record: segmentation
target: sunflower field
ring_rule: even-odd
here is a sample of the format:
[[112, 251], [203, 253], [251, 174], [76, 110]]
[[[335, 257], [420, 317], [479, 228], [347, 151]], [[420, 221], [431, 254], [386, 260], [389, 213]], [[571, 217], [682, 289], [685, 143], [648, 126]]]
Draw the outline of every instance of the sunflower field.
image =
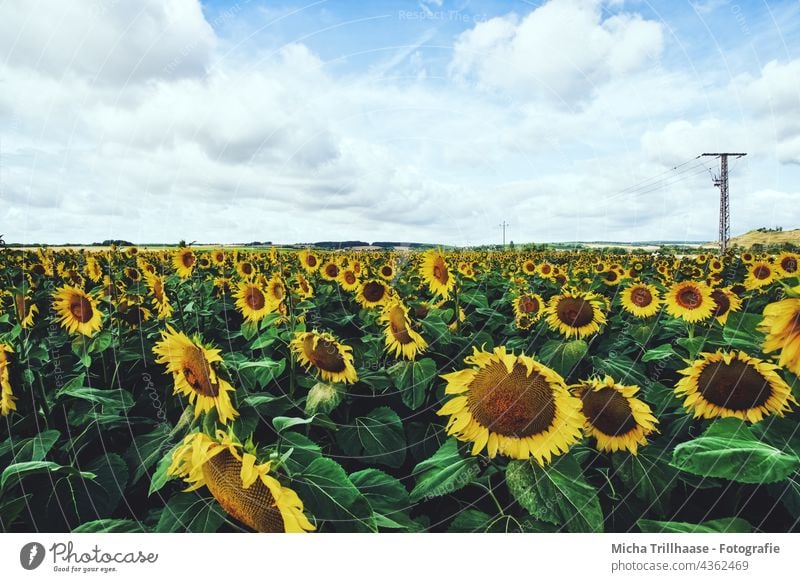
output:
[[101, 250], [0, 250], [0, 526], [4, 532], [152, 532], [576, 532], [797, 531], [800, 518], [800, 448], [798, 390], [800, 367], [800, 281], [796, 254], [675, 255], [581, 251], [365, 251], [112, 248]]

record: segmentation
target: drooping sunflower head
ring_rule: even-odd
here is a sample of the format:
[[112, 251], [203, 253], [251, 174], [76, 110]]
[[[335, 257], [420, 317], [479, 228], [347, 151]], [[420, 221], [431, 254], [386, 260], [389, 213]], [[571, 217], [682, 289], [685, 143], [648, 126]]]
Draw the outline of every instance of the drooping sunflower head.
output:
[[772, 283], [775, 279], [776, 274], [772, 265], [765, 261], [757, 261], [750, 265], [744, 283], [746, 288], [749, 290], [759, 289]]
[[256, 531], [263, 533], [299, 532], [314, 531], [314, 527], [303, 513], [303, 503], [293, 490], [284, 486], [270, 473], [271, 462], [259, 463], [255, 455], [247, 450], [232, 436], [217, 430], [216, 438], [212, 438], [204, 433], [189, 434], [173, 454], [168, 474], [182, 478], [191, 486], [185, 491], [192, 491], [205, 486], [227, 514]]
[[442, 252], [432, 249], [425, 252], [422, 258], [419, 269], [421, 278], [428, 286], [431, 293], [440, 296], [444, 299], [448, 299], [454, 287], [456, 282], [454, 273], [451, 270]]
[[383, 281], [376, 279], [371, 279], [360, 284], [356, 295], [356, 299], [360, 305], [366, 308], [371, 308], [385, 305], [390, 298], [391, 292], [390, 288]]
[[146, 279], [149, 290], [149, 294], [152, 299], [158, 314], [158, 319], [166, 319], [170, 317], [173, 311], [173, 308], [170, 303], [166, 291], [166, 287], [164, 277], [156, 275], [149, 275]]
[[127, 326], [132, 329], [136, 329], [151, 318], [151, 314], [150, 310], [143, 306], [139, 298], [131, 296], [128, 296], [120, 301], [117, 307], [117, 319]]
[[622, 290], [620, 298], [621, 304], [624, 310], [639, 318], [646, 318], [654, 315], [659, 312], [662, 304], [658, 290], [655, 286], [642, 283], [635, 283]]
[[414, 360], [419, 352], [423, 352], [427, 347], [425, 340], [413, 329], [411, 320], [408, 314], [408, 310], [399, 299], [393, 297], [384, 308], [380, 320], [385, 326], [384, 331], [386, 350], [394, 353], [396, 358], [403, 357], [409, 360]]
[[711, 289], [704, 283], [688, 281], [674, 283], [668, 290], [666, 297], [666, 311], [673, 317], [680, 318], [690, 323], [701, 321], [711, 317], [715, 308], [715, 303], [711, 296]]
[[713, 315], [720, 324], [724, 325], [727, 321], [728, 317], [730, 313], [739, 311], [742, 303], [741, 299], [734, 293], [728, 289], [720, 288], [711, 290], [711, 296], [715, 304]]
[[766, 354], [780, 349], [779, 365], [788, 369], [796, 375], [800, 375], [800, 298], [790, 298], [768, 304], [763, 311], [764, 318], [757, 327], [766, 334], [763, 350]]
[[177, 274], [182, 278], [185, 279], [191, 276], [196, 261], [196, 257], [193, 251], [190, 247], [184, 247], [177, 250], [173, 255], [172, 262]]
[[541, 466], [550, 461], [552, 456], [564, 453], [580, 438], [584, 419], [580, 410], [581, 402], [569, 393], [562, 378], [554, 371], [529, 357], [507, 353], [504, 347], [496, 347], [492, 353], [473, 348], [473, 354], [463, 360], [472, 367], [441, 376], [448, 382], [444, 393], [454, 395], [436, 414], [448, 417], [447, 432], [462, 441], [473, 442], [472, 454], [477, 456], [485, 447], [491, 459], [498, 453], [516, 459], [534, 458]]
[[675, 387], [675, 394], [684, 398], [683, 407], [694, 412], [694, 417], [713, 418], [735, 417], [752, 422], [758, 422], [771, 413], [781, 416], [790, 409], [790, 403], [797, 404], [789, 387], [778, 373], [778, 367], [740, 351], [725, 352], [720, 350], [715, 353], [703, 353], [699, 359], [680, 372], [684, 376]]
[[582, 412], [586, 420], [584, 428], [587, 435], [595, 438], [597, 442], [597, 450], [604, 452], [626, 450], [635, 455], [639, 447], [647, 444], [647, 436], [656, 430], [657, 420], [647, 404], [635, 397], [640, 387], [617, 384], [609, 375], [602, 379], [597, 378], [585, 380], [572, 387], [573, 393], [582, 400]]
[[123, 270], [125, 275], [131, 282], [137, 282], [141, 280], [141, 275], [138, 269], [131, 267], [127, 267]]
[[553, 330], [557, 331], [567, 337], [574, 337], [581, 338], [598, 332], [601, 326], [606, 323], [606, 317], [604, 311], [606, 307], [603, 298], [593, 293], [566, 289], [559, 295], [552, 297], [545, 313], [547, 325]]
[[33, 325], [35, 316], [38, 312], [38, 306], [32, 302], [31, 298], [25, 293], [16, 292], [18, 293], [14, 293], [14, 304], [16, 311], [18, 321], [23, 329], [30, 329]]
[[194, 406], [196, 418], [201, 413], [216, 409], [220, 420], [224, 425], [238, 416], [229, 394], [235, 390], [226, 380], [220, 377], [216, 368], [223, 361], [219, 350], [202, 345], [198, 337], [193, 339], [167, 325], [167, 331], [161, 331], [161, 340], [154, 345], [153, 352], [157, 356], [156, 363], [166, 364], [166, 373], [173, 373], [174, 393], [185, 395]]
[[320, 377], [327, 382], [355, 384], [358, 378], [353, 362], [352, 347], [341, 344], [332, 334], [313, 332], [297, 332], [290, 345], [299, 362], [308, 369], [313, 367]]
[[98, 307], [96, 298], [77, 287], [66, 285], [53, 292], [53, 307], [59, 319], [59, 323], [71, 334], [80, 334], [90, 337], [100, 330], [102, 325], [102, 315]]
[[295, 290], [300, 297], [304, 299], [310, 298], [314, 296], [314, 289], [312, 285], [304, 275], [298, 273], [295, 277]]
[[14, 353], [10, 345], [4, 343], [0, 343], [0, 416], [6, 416], [16, 409], [15, 399], [17, 400], [13, 393], [10, 381], [9, 362], [8, 353]]
[[277, 304], [271, 300], [261, 287], [255, 282], [250, 282], [244, 281], [239, 283], [235, 296], [235, 305], [246, 321], [256, 323], [269, 313], [275, 311]]

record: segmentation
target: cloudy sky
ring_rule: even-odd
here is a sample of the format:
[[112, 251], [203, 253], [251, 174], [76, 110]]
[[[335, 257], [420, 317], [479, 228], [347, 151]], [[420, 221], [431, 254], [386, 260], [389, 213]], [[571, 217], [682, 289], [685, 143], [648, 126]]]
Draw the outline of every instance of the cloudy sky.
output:
[[703, 151], [743, 151], [749, 156], [731, 163], [732, 233], [764, 226], [800, 227], [800, 3], [764, 1], [434, 0], [409, 1], [281, 0], [0, 0], [0, 230], [8, 242], [88, 242], [111, 238], [144, 242], [208, 241], [408, 240], [466, 245], [500, 241], [502, 220], [510, 224], [508, 236], [515, 241], [716, 239], [719, 194], [711, 182], [716, 160], [693, 159]]

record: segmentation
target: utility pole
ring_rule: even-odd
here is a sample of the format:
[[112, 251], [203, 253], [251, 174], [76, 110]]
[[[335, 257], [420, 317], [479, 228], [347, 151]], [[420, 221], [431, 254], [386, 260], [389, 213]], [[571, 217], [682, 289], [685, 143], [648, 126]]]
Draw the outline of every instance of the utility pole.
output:
[[730, 240], [730, 208], [729, 191], [728, 168], [728, 157], [740, 158], [746, 156], [746, 153], [736, 153], [724, 152], [722, 153], [704, 153], [700, 155], [703, 157], [711, 156], [720, 158], [720, 174], [713, 178], [714, 185], [720, 189], [720, 204], [719, 237], [720, 253], [723, 254], [727, 251]]
[[506, 232], [506, 228], [510, 225], [504, 221], [499, 225], [502, 229], [502, 233], [503, 248], [505, 248]]

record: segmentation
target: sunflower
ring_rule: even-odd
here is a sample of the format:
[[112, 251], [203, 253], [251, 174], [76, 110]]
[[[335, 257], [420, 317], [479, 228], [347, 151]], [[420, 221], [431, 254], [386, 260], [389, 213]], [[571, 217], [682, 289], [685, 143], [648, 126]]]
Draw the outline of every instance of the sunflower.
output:
[[71, 334], [77, 333], [90, 337], [100, 330], [102, 325], [102, 315], [98, 308], [96, 298], [77, 287], [66, 285], [58, 289], [53, 294], [53, 308], [59, 318], [59, 323]]
[[380, 277], [387, 281], [391, 281], [395, 276], [395, 267], [390, 263], [386, 263], [379, 267], [378, 273]]
[[220, 350], [203, 346], [197, 338], [193, 339], [167, 325], [167, 331], [161, 331], [161, 340], [154, 345], [153, 352], [158, 356], [155, 363], [166, 364], [167, 368], [166, 373], [172, 373], [174, 381], [174, 394], [184, 394], [194, 406], [196, 419], [202, 412], [208, 412], [216, 407], [220, 421], [224, 424], [238, 416], [238, 412], [234, 409], [229, 393], [235, 390], [226, 380], [219, 377], [215, 369], [215, 364], [222, 362]]
[[544, 306], [544, 301], [540, 295], [533, 293], [523, 293], [513, 300], [513, 308], [518, 325], [521, 319], [525, 317], [529, 325], [539, 320], [542, 314]]
[[328, 281], [335, 281], [339, 277], [340, 267], [334, 260], [330, 260], [325, 262], [320, 269], [320, 271], [322, 278]]
[[218, 266], [223, 266], [225, 263], [225, 255], [224, 250], [220, 249], [216, 249], [211, 252], [211, 259], [212, 263]]
[[149, 294], [152, 298], [156, 309], [158, 313], [158, 319], [166, 319], [170, 317], [173, 311], [172, 307], [167, 296], [164, 277], [155, 275], [148, 275], [146, 280], [149, 290]]
[[386, 349], [398, 358], [402, 355], [405, 359], [414, 360], [417, 354], [424, 351], [427, 347], [427, 343], [418, 333], [413, 330], [407, 309], [399, 299], [394, 298], [384, 308], [380, 321], [386, 325], [384, 330]]
[[719, 350], [715, 353], [702, 353], [701, 358], [679, 372], [684, 376], [675, 387], [676, 396], [685, 398], [683, 406], [688, 410], [693, 410], [695, 418], [735, 417], [752, 422], [759, 422], [763, 417], [773, 413], [779, 416], [790, 410], [790, 403], [797, 404], [788, 385], [777, 373], [778, 367], [740, 351], [725, 352]]
[[278, 480], [270, 474], [271, 462], [259, 463], [254, 454], [248, 451], [230, 435], [218, 430], [215, 439], [201, 432], [188, 435], [173, 454], [168, 474], [182, 478], [191, 486], [185, 491], [192, 491], [205, 486], [227, 514], [256, 531], [264, 533], [300, 533], [316, 529], [303, 514], [303, 503], [292, 489], [282, 486]]
[[13, 353], [13, 349], [8, 344], [0, 343], [0, 415], [6, 416], [12, 411], [16, 411], [16, 406], [15, 402], [16, 398], [13, 394], [10, 381], [9, 364], [7, 353]]
[[356, 294], [356, 299], [361, 306], [365, 308], [370, 308], [385, 305], [390, 296], [390, 288], [382, 281], [376, 279], [372, 279], [361, 283]]
[[711, 291], [711, 296], [715, 304], [713, 315], [721, 325], [725, 325], [727, 321], [728, 317], [731, 312], [736, 312], [740, 310], [742, 301], [737, 295], [728, 289], [719, 288]]
[[602, 452], [611, 452], [626, 450], [636, 456], [638, 447], [647, 444], [647, 436], [656, 431], [657, 420], [647, 404], [635, 397], [640, 388], [634, 385], [628, 386], [617, 384], [609, 375], [602, 379], [591, 379], [583, 381], [573, 387], [574, 394], [581, 399], [583, 414], [586, 420], [584, 427], [586, 435], [594, 437], [597, 442], [597, 449]]
[[642, 283], [635, 283], [625, 288], [622, 292], [620, 301], [624, 310], [638, 318], [645, 318], [653, 316], [660, 311], [662, 301], [658, 291], [655, 286]]
[[754, 254], [748, 251], [747, 251], [743, 253], [742, 252], [741, 258], [742, 262], [746, 263], [744, 264], [749, 264], [753, 262], [755, 258]]
[[180, 249], [173, 254], [172, 261], [174, 267], [177, 273], [181, 278], [185, 279], [191, 276], [196, 259], [195, 255], [190, 247], [185, 247]]
[[706, 284], [692, 281], [676, 282], [668, 289], [666, 299], [666, 312], [673, 317], [680, 318], [690, 323], [697, 322], [711, 317], [716, 305], [711, 296], [711, 290]]
[[358, 276], [352, 268], [348, 268], [341, 271], [339, 275], [338, 280], [340, 284], [344, 290], [349, 292], [356, 291], [359, 286], [359, 281]]
[[307, 370], [313, 366], [324, 381], [354, 384], [358, 379], [353, 363], [352, 348], [342, 344], [333, 336], [328, 333], [314, 332], [297, 332], [291, 343], [291, 348], [295, 353], [300, 364], [305, 366]]
[[271, 301], [260, 286], [255, 283], [249, 282], [240, 282], [234, 295], [235, 301], [235, 305], [246, 321], [254, 323], [259, 321], [268, 314], [276, 310], [277, 304]]
[[535, 275], [537, 266], [535, 262], [531, 260], [527, 260], [523, 262], [522, 267], [523, 272], [527, 275]]
[[86, 263], [84, 267], [84, 271], [91, 281], [97, 283], [101, 280], [103, 273], [102, 269], [100, 265], [94, 256], [88, 255], [86, 258]]
[[763, 310], [764, 319], [758, 324], [758, 329], [766, 334], [763, 350], [766, 354], [780, 349], [779, 365], [800, 376], [800, 298], [789, 298], [769, 304]]
[[251, 279], [257, 272], [256, 268], [251, 262], [242, 260], [238, 262], [236, 266], [237, 271], [243, 279]]
[[314, 295], [314, 291], [313, 287], [306, 277], [299, 273], [295, 277], [295, 289], [300, 296], [304, 299], [312, 298]]
[[150, 310], [143, 306], [137, 298], [133, 297], [127, 297], [121, 300], [117, 308], [117, 318], [132, 329], [136, 329], [151, 318], [151, 314]]
[[320, 266], [320, 260], [318, 256], [312, 252], [307, 250], [299, 252], [299, 258], [301, 265], [306, 272], [312, 273], [318, 270]]
[[724, 268], [724, 261], [720, 258], [712, 258], [708, 263], [708, 268], [711, 273], [721, 273]]
[[24, 329], [28, 329], [33, 326], [35, 316], [38, 312], [38, 306], [34, 304], [26, 294], [20, 293], [14, 293], [14, 300], [17, 317], [21, 327]]
[[129, 279], [134, 282], [138, 282], [141, 278], [141, 274], [136, 268], [130, 267], [125, 267], [124, 272], [125, 276]]
[[598, 332], [601, 326], [606, 323], [606, 317], [604, 313], [605, 303], [603, 298], [593, 293], [566, 289], [559, 295], [552, 297], [548, 306], [544, 312], [548, 326], [553, 330], [559, 332], [565, 336], [581, 338]]
[[266, 293], [268, 302], [272, 304], [274, 309], [286, 298], [286, 288], [280, 276], [276, 272], [269, 280], [266, 284]]
[[455, 285], [455, 278], [453, 274], [450, 270], [443, 254], [439, 251], [431, 249], [423, 254], [422, 261], [420, 267], [420, 275], [432, 294], [441, 296], [444, 300], [448, 298]]
[[795, 253], [787, 252], [783, 252], [776, 257], [775, 262], [776, 267], [780, 274], [781, 278], [793, 277], [798, 275], [798, 267], [800, 263], [800, 257]]
[[552, 456], [564, 453], [581, 438], [581, 430], [584, 423], [580, 400], [570, 394], [562, 378], [556, 372], [527, 356], [508, 353], [502, 345], [489, 352], [473, 348], [473, 354], [463, 361], [471, 367], [441, 376], [447, 383], [444, 393], [456, 395], [445, 403], [436, 415], [449, 416], [446, 432], [462, 441], [473, 442], [472, 454], [477, 455], [486, 447], [490, 459], [498, 453], [516, 459], [527, 459], [532, 456], [541, 466], [550, 461]]
[[769, 263], [765, 261], [757, 261], [750, 265], [744, 281], [745, 287], [749, 290], [758, 289], [767, 286], [775, 280], [775, 271]]

